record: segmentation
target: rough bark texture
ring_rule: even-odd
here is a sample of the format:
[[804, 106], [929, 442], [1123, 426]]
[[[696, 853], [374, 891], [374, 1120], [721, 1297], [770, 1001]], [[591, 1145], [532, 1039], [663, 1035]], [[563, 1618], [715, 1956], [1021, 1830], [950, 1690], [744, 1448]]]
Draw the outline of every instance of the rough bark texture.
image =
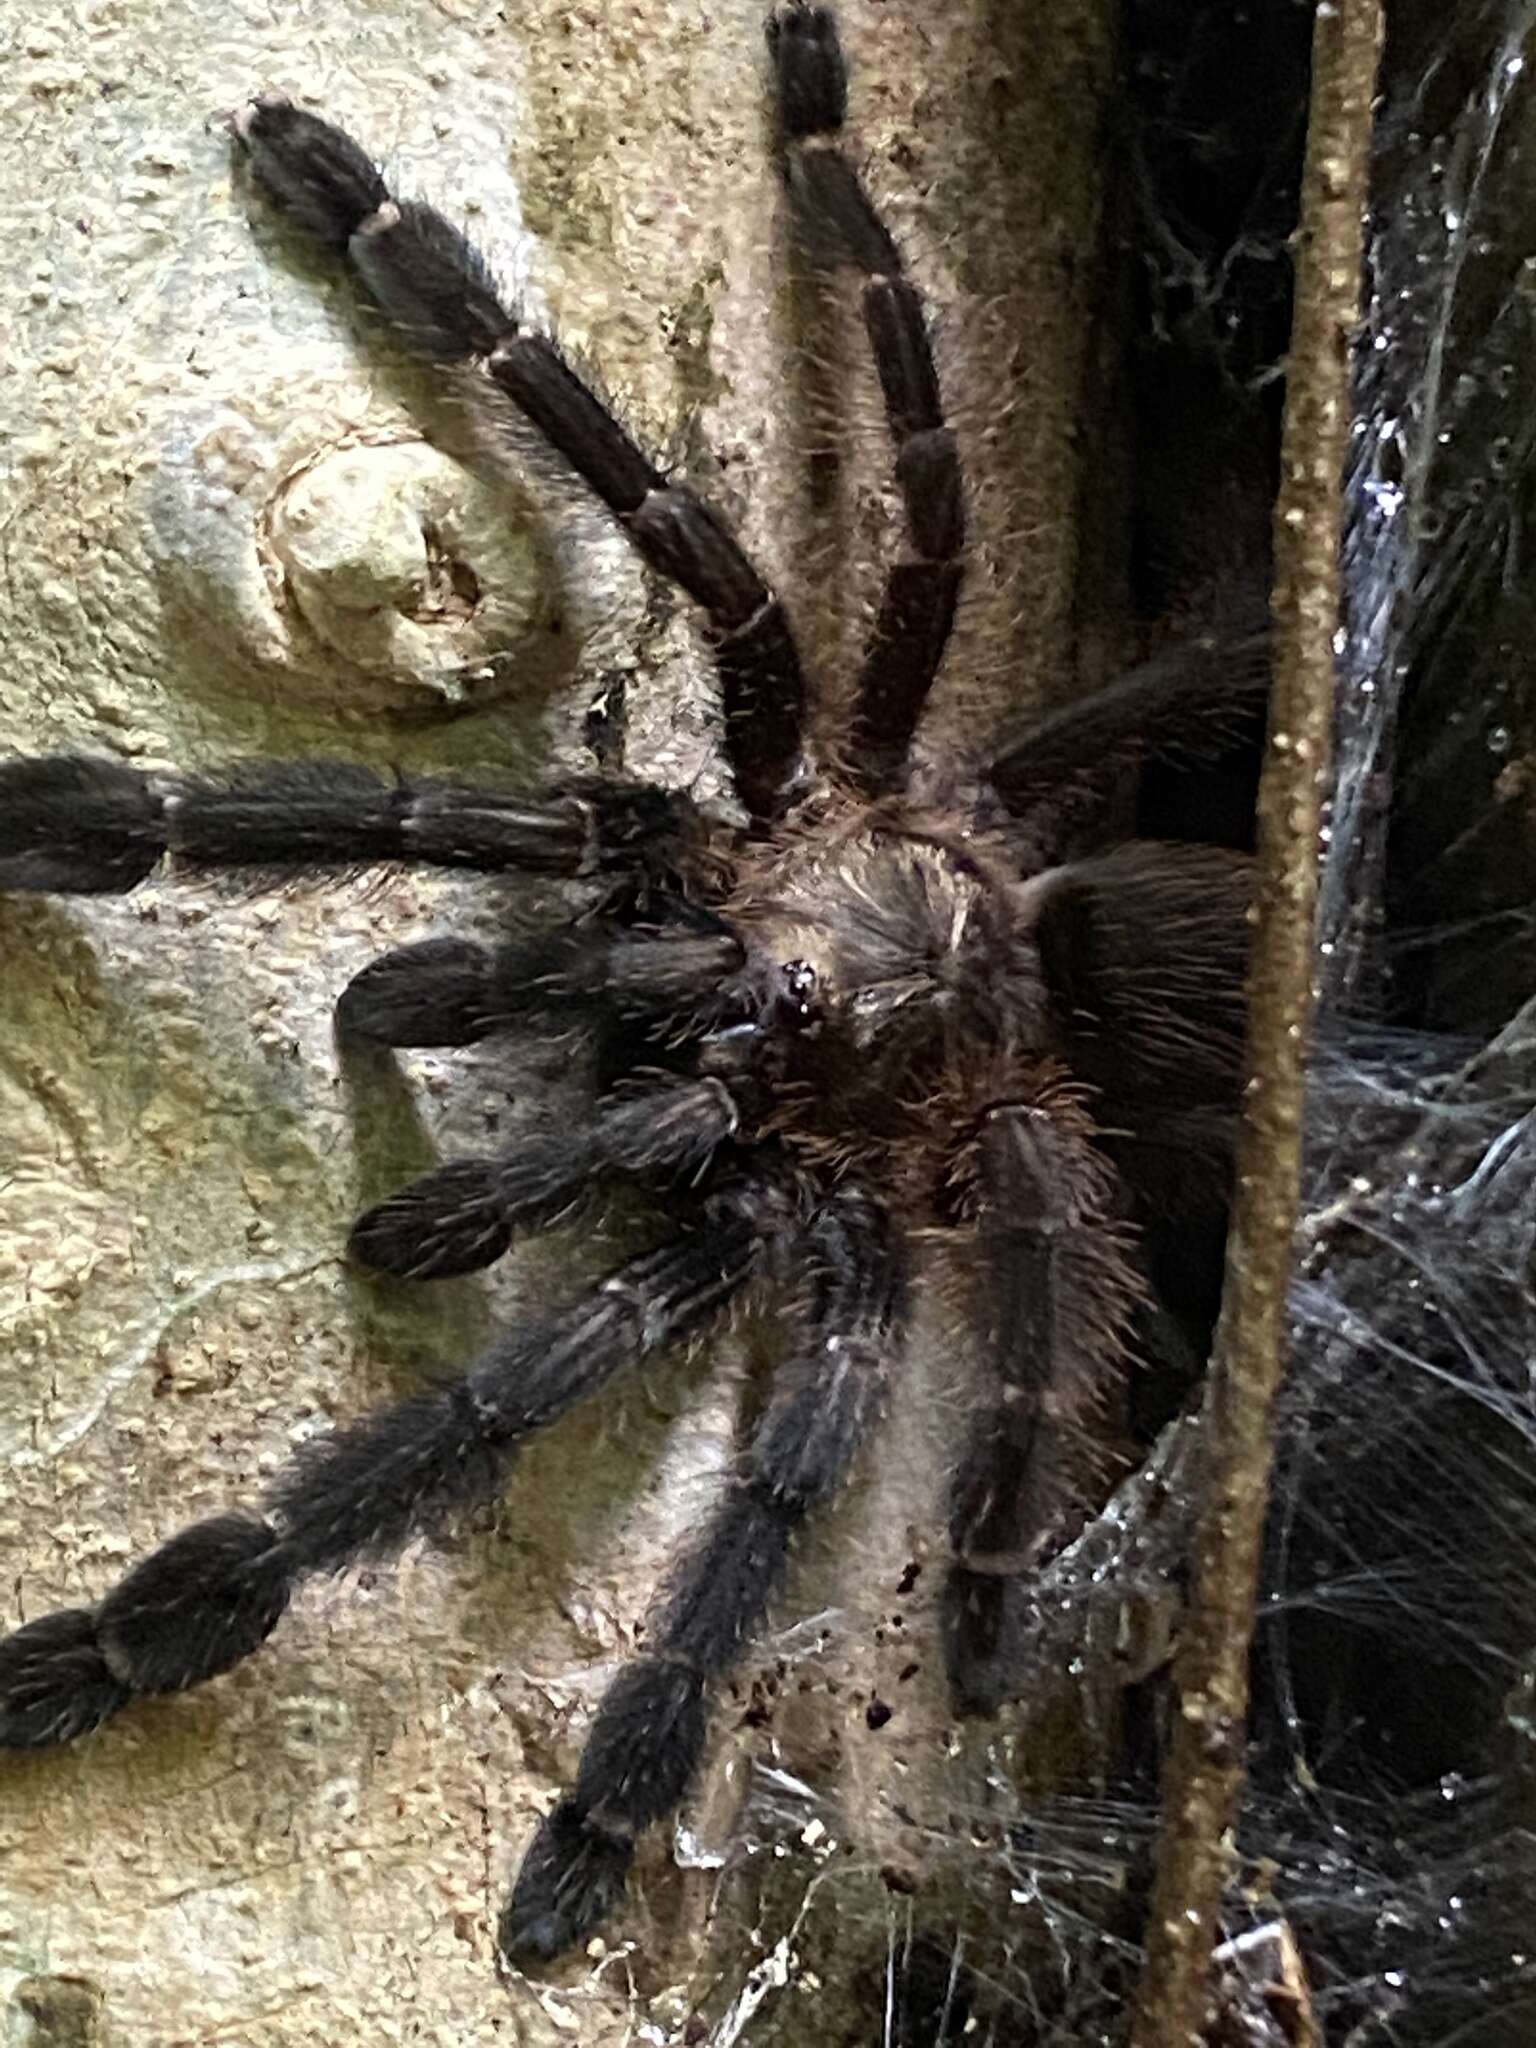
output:
[[[792, 590], [804, 444], [782, 426], [796, 384], [762, 115], [761, 0], [604, 0], [600, 6], [411, 0], [305, 9], [38, 3], [10, 33], [0, 85], [4, 617], [0, 749], [101, 749], [147, 765], [331, 751], [381, 766], [490, 767], [527, 782], [588, 754], [588, 713], [624, 701], [627, 769], [715, 787], [712, 706], [690, 621], [568, 497], [432, 452], [463, 447], [463, 421], [236, 179], [216, 115], [263, 88], [323, 106], [376, 148], [397, 180], [454, 210], [593, 361], [639, 431], [688, 467]], [[32, 2044], [591, 2043], [661, 2037], [753, 1954], [743, 1928], [708, 1923], [751, 1733], [727, 1730], [689, 1824], [699, 1869], [677, 1873], [670, 1837], [646, 1861], [633, 1918], [550, 1986], [498, 1982], [490, 1942], [496, 1907], [535, 1816], [570, 1771], [591, 1706], [731, 1442], [738, 1381], [684, 1364], [565, 1426], [527, 1457], [498, 1519], [382, 1573], [306, 1588], [266, 1652], [198, 1694], [138, 1708], [75, 1749], [0, 1765], [0, 2040]], [[573, 1238], [533, 1247], [502, 1277], [411, 1292], [364, 1284], [337, 1259], [349, 1216], [434, 1155], [476, 1147], [559, 1075], [526, 1055], [341, 1062], [328, 1011], [346, 978], [383, 946], [495, 910], [495, 890], [395, 874], [269, 891], [161, 882], [119, 902], [0, 900], [0, 1256], [3, 1623], [92, 1597], [159, 1537], [254, 1490], [302, 1435], [453, 1366], [516, 1300], [563, 1291], [600, 1252]], [[963, 638], [938, 706], [937, 744], [1096, 680], [1101, 533], [1098, 154], [1110, 8], [850, 3], [841, 8], [871, 180], [933, 301], [984, 534]], [[950, 1411], [918, 1374], [875, 1481], [808, 1552], [793, 1603], [842, 1609], [829, 1664], [778, 1715], [776, 1760], [842, 1794], [853, 1847], [878, 1868], [892, 1777], [932, 1838], [978, 1798], [994, 1733], [954, 1760], [924, 1602], [897, 1592], [937, 1530], [932, 1442]], [[914, 1656], [924, 1668], [878, 1736], [864, 1711]], [[434, 541], [414, 583], [402, 502]], [[452, 673], [508, 649], [477, 696]], [[470, 610], [464, 573], [508, 602]]]

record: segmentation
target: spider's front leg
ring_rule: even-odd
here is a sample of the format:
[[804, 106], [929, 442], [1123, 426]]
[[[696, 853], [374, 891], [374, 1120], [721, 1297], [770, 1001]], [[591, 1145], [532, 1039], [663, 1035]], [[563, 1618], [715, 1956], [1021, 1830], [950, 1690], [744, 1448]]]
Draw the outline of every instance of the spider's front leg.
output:
[[905, 1251], [888, 1217], [861, 1191], [845, 1187], [812, 1218], [799, 1249], [811, 1262], [814, 1290], [805, 1329], [779, 1374], [738, 1476], [676, 1571], [668, 1595], [648, 1625], [645, 1649], [607, 1690], [583, 1755], [574, 1789], [542, 1823], [521, 1867], [499, 1931], [502, 1950], [515, 1963], [546, 1960], [580, 1942], [620, 1901], [637, 1836], [677, 1807], [693, 1775], [707, 1734], [708, 1685], [730, 1668], [759, 1627], [782, 1578], [794, 1533], [803, 1519], [840, 1486], [881, 1407], [905, 1296]]
[[225, 1671], [255, 1650], [276, 1625], [299, 1578], [311, 1572], [338, 1572], [361, 1557], [387, 1554], [462, 1507], [495, 1495], [517, 1442], [603, 1387], [620, 1369], [707, 1325], [747, 1283], [769, 1239], [784, 1226], [775, 1190], [743, 1186], [710, 1197], [691, 1233], [623, 1265], [571, 1307], [521, 1326], [493, 1343], [456, 1382], [378, 1412], [307, 1447], [270, 1491], [261, 1514], [229, 1512], [183, 1530], [137, 1566], [96, 1606], [49, 1613], [0, 1642], [0, 1747], [38, 1747], [73, 1740], [142, 1694], [181, 1691]]
[[645, 922], [610, 909], [543, 934], [494, 947], [446, 937], [414, 943], [382, 955], [352, 979], [337, 1005], [337, 1025], [343, 1035], [393, 1046], [462, 1046], [540, 1018], [554, 1025], [624, 1023], [660, 1028], [675, 1019], [691, 1038], [709, 1027], [725, 986], [745, 964], [743, 944], [728, 920], [696, 904], [664, 904]]

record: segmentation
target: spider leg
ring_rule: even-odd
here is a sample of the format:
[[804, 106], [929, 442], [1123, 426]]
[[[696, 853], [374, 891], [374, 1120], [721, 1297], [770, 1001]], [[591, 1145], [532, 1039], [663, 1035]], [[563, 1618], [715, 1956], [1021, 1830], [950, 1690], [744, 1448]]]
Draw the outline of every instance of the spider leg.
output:
[[707, 1021], [721, 985], [743, 966], [743, 946], [722, 919], [710, 930], [680, 926], [638, 929], [602, 919], [493, 948], [453, 938], [424, 941], [383, 954], [353, 978], [337, 1003], [337, 1028], [346, 1036], [394, 1046], [469, 1045], [533, 1017]]
[[156, 778], [108, 758], [60, 755], [0, 763], [0, 890], [121, 894], [145, 879], [168, 853], [200, 867], [308, 868], [390, 861], [576, 876], [634, 870], [704, 830], [688, 798], [641, 786], [590, 784], [559, 798], [540, 798], [425, 779], [388, 782], [359, 766], [338, 761], [246, 762], [213, 777]]
[[1031, 826], [1032, 858], [1039, 865], [1070, 857], [1084, 837], [1102, 836], [1102, 806], [1118, 782], [1149, 758], [1192, 766], [1216, 760], [1231, 747], [1259, 735], [1269, 694], [1268, 633], [1257, 627], [1242, 634], [1206, 636], [1173, 648], [1136, 667], [1112, 685], [1037, 722], [993, 759], [985, 775], [1008, 811]]
[[1046, 873], [1023, 885], [1021, 905], [1032, 922], [1046, 983], [1069, 1022], [1071, 1070], [1094, 1087], [1105, 1126], [1157, 1130], [1180, 1118], [1231, 1119], [1237, 1111], [1245, 1027], [1245, 983], [1254, 864], [1248, 857], [1225, 849], [1190, 844], [1137, 841]]
[[364, 1214], [352, 1229], [348, 1251], [364, 1264], [405, 1278], [426, 1279], [465, 1273], [488, 1265], [505, 1253], [516, 1227], [549, 1221], [605, 1176], [684, 1179], [701, 1174], [713, 1156], [738, 1133], [740, 1119], [735, 1102], [719, 1079], [663, 1080], [601, 1102], [590, 1125], [575, 1132], [535, 1131], [496, 1157], [453, 1161], [411, 1183]]
[[833, 142], [846, 114], [847, 76], [834, 16], [826, 7], [797, 4], [783, 7], [770, 18], [767, 32], [776, 72], [778, 117], [788, 185], [801, 226], [831, 262], [848, 266], [865, 279], [862, 292], [864, 323], [885, 402], [912, 557], [892, 565], [858, 679], [849, 745], [839, 771], [864, 795], [874, 796], [897, 788], [903, 780], [913, 733], [948, 642], [962, 575], [965, 510], [957, 443], [943, 413], [939, 383], [919, 294], [904, 274], [900, 253], [874, 208], [853, 165]]
[[453, 1383], [377, 1412], [306, 1447], [268, 1493], [262, 1513], [230, 1512], [184, 1529], [130, 1571], [97, 1606], [49, 1613], [0, 1642], [0, 1747], [38, 1747], [72, 1740], [123, 1707], [137, 1694], [180, 1691], [221, 1673], [255, 1650], [275, 1626], [303, 1574], [339, 1571], [360, 1557], [387, 1554], [458, 1509], [495, 1495], [518, 1440], [550, 1423], [605, 1385], [621, 1369], [709, 1323], [745, 1285], [777, 1224], [773, 1199], [761, 1183], [709, 1198], [696, 1229], [655, 1251], [626, 1262], [578, 1302], [501, 1336]]
[[1089, 1120], [1072, 1096], [1047, 1090], [1037, 1102], [994, 1107], [983, 1123], [974, 1163], [980, 1266], [977, 1308], [993, 1389], [976, 1414], [952, 1483], [949, 1529], [955, 1557], [943, 1595], [943, 1632], [952, 1688], [959, 1711], [989, 1714], [1009, 1696], [1011, 1628], [1024, 1577], [1038, 1564], [1041, 1548], [1076, 1489], [1085, 1422], [1107, 1379], [1126, 1357], [1130, 1322], [1142, 1291], [1125, 1229], [1112, 1219], [1113, 1171], [1088, 1138]]
[[394, 200], [369, 157], [339, 129], [278, 99], [260, 99], [248, 106], [234, 123], [256, 177], [274, 200], [310, 232], [346, 255], [370, 294], [424, 353], [444, 359], [476, 362], [615, 516], [647, 563], [680, 585], [703, 610], [723, 695], [726, 750], [740, 798], [756, 824], [771, 821], [786, 809], [799, 783], [806, 684], [785, 609], [716, 515], [693, 493], [660, 473], [547, 336], [526, 332], [498, 297], [484, 259], [448, 221], [423, 202]]
[[816, 1288], [804, 1337], [780, 1371], [739, 1475], [674, 1573], [671, 1588], [647, 1627], [647, 1648], [611, 1684], [601, 1704], [571, 1792], [541, 1824], [527, 1851], [501, 1922], [499, 1945], [513, 1963], [547, 1960], [581, 1940], [619, 1902], [637, 1835], [670, 1812], [682, 1798], [698, 1762], [707, 1730], [709, 1683], [730, 1667], [759, 1627], [783, 1576], [792, 1536], [803, 1519], [841, 1485], [862, 1442], [879, 1415], [905, 1285], [901, 1245], [884, 1213], [859, 1191], [843, 1190], [809, 1221], [808, 1250], [816, 1265]]
[[1241, 1097], [1253, 865], [1248, 857], [1220, 848], [1139, 840], [1036, 877], [1021, 891], [1047, 989], [1065, 1028], [1064, 1055], [1075, 1078], [1091, 1088], [1103, 1147], [1133, 1198], [1143, 1261], [1165, 1310], [1197, 1333], [1215, 1313]]

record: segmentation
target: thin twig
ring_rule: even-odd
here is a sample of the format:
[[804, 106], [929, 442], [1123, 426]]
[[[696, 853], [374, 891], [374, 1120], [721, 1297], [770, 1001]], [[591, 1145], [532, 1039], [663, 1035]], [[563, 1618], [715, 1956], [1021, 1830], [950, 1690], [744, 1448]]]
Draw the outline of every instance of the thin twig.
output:
[[1251, 1637], [1272, 1457], [1272, 1411], [1286, 1356], [1286, 1304], [1299, 1190], [1304, 1064], [1313, 1004], [1313, 936], [1321, 810], [1328, 770], [1334, 690], [1343, 474], [1350, 417], [1349, 346], [1358, 321], [1362, 233], [1382, 0], [1319, 0], [1314, 27], [1312, 89], [1275, 541], [1274, 675], [1269, 744], [1258, 810], [1259, 893], [1250, 987], [1249, 1073], [1221, 1314], [1205, 1400], [1206, 1494], [1196, 1534], [1190, 1601], [1174, 1671], [1179, 1703], [1168, 1755], [1157, 1864], [1131, 2048], [1195, 2048], [1207, 2038], [1214, 1984], [1212, 1955], [1223, 1892], [1234, 1871], [1233, 1834], [1242, 1782]]

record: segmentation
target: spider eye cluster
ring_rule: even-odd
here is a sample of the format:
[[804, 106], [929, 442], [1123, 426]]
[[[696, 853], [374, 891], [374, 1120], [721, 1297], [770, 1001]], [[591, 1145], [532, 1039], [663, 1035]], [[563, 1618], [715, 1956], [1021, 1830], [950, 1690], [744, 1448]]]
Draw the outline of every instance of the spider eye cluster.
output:
[[819, 977], [813, 965], [804, 959], [794, 959], [783, 964], [780, 969], [780, 1006], [788, 1022], [799, 1028], [811, 1028], [818, 1020]]

